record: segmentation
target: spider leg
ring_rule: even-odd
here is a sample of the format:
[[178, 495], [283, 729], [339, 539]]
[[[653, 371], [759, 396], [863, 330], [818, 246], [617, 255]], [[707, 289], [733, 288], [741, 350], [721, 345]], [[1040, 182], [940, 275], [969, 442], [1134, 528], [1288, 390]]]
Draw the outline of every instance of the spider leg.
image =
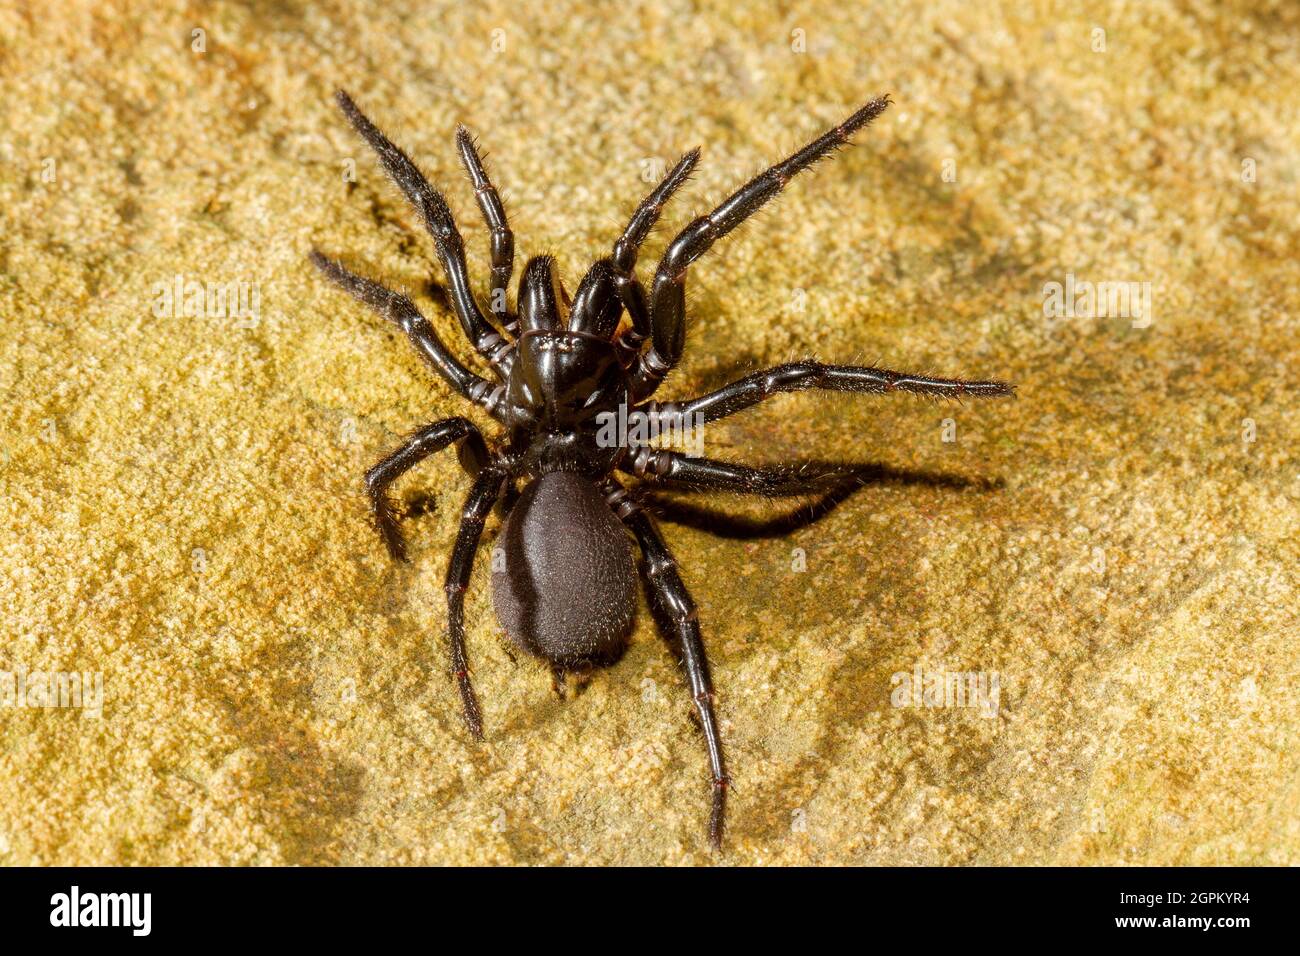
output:
[[458, 441], [466, 445], [469, 460], [486, 461], [487, 449], [481, 434], [475, 425], [465, 418], [453, 417], [423, 427], [410, 436], [404, 444], [369, 470], [365, 477], [365, 485], [378, 528], [392, 557], [400, 561], [407, 561], [406, 548], [387, 491], [395, 480], [427, 457]]
[[726, 199], [710, 213], [696, 219], [684, 228], [666, 250], [657, 268], [650, 295], [651, 347], [640, 356], [633, 373], [633, 398], [638, 401], [648, 397], [667, 373], [680, 359], [684, 341], [685, 321], [685, 282], [689, 266], [707, 252], [717, 240], [725, 236], [780, 192], [790, 179], [846, 143], [852, 135], [882, 113], [889, 104], [889, 97], [882, 96], [870, 101], [838, 125], [757, 176]]
[[314, 250], [309, 257], [324, 275], [357, 299], [402, 329], [421, 356], [456, 391], [498, 417], [498, 405], [505, 390], [470, 371], [450, 352], [427, 320], [407, 297], [389, 289], [374, 280], [353, 273], [337, 262]]
[[681, 416], [686, 423], [715, 421], [761, 402], [774, 394], [812, 389], [880, 394], [903, 392], [950, 398], [976, 397], [981, 398], [1014, 395], [1015, 386], [999, 381], [937, 378], [873, 367], [830, 365], [809, 361], [785, 364], [751, 374], [703, 396], [679, 402], [649, 402], [637, 409], [649, 415]]
[[458, 126], [456, 140], [461, 159], [475, 191], [475, 197], [490, 232], [491, 274], [489, 310], [509, 335], [518, 336], [518, 322], [510, 316], [507, 299], [508, 289], [512, 277], [514, 258], [514, 238], [499, 194], [486, 171], [471, 134], [464, 126]]
[[481, 711], [471, 683], [465, 648], [464, 617], [464, 600], [485, 520], [501, 493], [507, 472], [499, 466], [489, 465], [479, 473], [464, 504], [461, 523], [448, 567], [444, 586], [448, 610], [448, 634], [451, 672], [457, 682], [462, 704], [462, 713], [467, 727], [475, 737], [483, 738]]
[[833, 490], [863, 474], [861, 466], [830, 463], [810, 463], [798, 466], [773, 466], [755, 467], [719, 460], [687, 456], [680, 452], [641, 446], [633, 450], [627, 470], [636, 475], [696, 489], [718, 490], [775, 497], [822, 493]]
[[654, 227], [663, 208], [675, 192], [685, 183], [700, 157], [700, 149], [696, 148], [682, 156], [673, 168], [638, 206], [623, 233], [615, 243], [611, 261], [615, 284], [620, 297], [632, 320], [632, 325], [619, 339], [616, 344], [624, 360], [628, 361], [639, 352], [644, 341], [650, 334], [650, 315], [645, 291], [636, 274], [635, 267], [640, 247]]
[[406, 154], [386, 137], [359, 109], [345, 91], [340, 90], [335, 94], [338, 105], [355, 130], [376, 152], [381, 164], [408, 200], [421, 214], [432, 238], [447, 279], [449, 296], [465, 333], [476, 349], [503, 379], [507, 377], [513, 354], [508, 344], [482, 314], [470, 288], [463, 242], [445, 198], [428, 181]]
[[651, 600], [670, 624], [704, 734], [710, 763], [713, 791], [709, 828], [710, 842], [715, 849], [720, 847], [723, 834], [726, 796], [730, 781], [725, 768], [706, 653], [702, 642], [696, 607], [678, 572], [676, 563], [652, 518], [635, 503], [628, 501], [616, 510], [636, 538], [643, 555], [643, 571]]

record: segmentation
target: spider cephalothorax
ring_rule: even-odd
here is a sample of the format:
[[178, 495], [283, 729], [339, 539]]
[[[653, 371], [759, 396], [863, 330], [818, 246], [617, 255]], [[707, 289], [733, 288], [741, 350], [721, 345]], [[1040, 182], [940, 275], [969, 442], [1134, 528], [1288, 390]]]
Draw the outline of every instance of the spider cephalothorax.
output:
[[381, 535], [394, 559], [405, 560], [405, 548], [387, 492], [394, 480], [427, 456], [454, 443], [473, 481], [446, 576], [450, 668], [459, 688], [465, 722], [475, 736], [482, 737], [481, 713], [470, 679], [464, 644], [464, 595], [486, 516], [499, 500], [506, 514], [499, 536], [502, 561], [493, 563], [493, 601], [499, 620], [514, 643], [550, 663], [558, 674], [616, 661], [629, 641], [635, 609], [635, 571], [631, 543], [638, 544], [649, 597], [682, 663], [707, 744], [713, 784], [710, 840], [720, 845], [728, 784], [696, 609], [654, 521], [616, 475], [620, 472], [670, 486], [777, 496], [817, 491], [852, 474], [845, 466], [754, 468], [656, 447], [625, 428], [611, 441], [610, 416], [705, 424], [760, 402], [774, 393], [809, 389], [882, 393], [900, 391], [947, 397], [1008, 395], [1013, 387], [1000, 382], [941, 379], [867, 367], [795, 362], [754, 373], [702, 397], [663, 404], [650, 398], [681, 357], [685, 331], [685, 283], [690, 265], [782, 189], [789, 179], [838, 148], [888, 106], [886, 96], [872, 100], [837, 126], [754, 178], [709, 213], [690, 222], [666, 249], [647, 295], [636, 274], [637, 253], [669, 198], [686, 181], [701, 153], [688, 151], [638, 207], [610, 255], [592, 264], [569, 301], [550, 257], [534, 257], [523, 270], [514, 311], [506, 295], [514, 263], [513, 238], [501, 203], [467, 131], [458, 129], [457, 145], [491, 235], [491, 321], [471, 291], [462, 240], [445, 200], [341, 90], [336, 97], [345, 115], [425, 221], [445, 273], [447, 296], [469, 340], [491, 369], [495, 382], [473, 373], [452, 354], [410, 300], [314, 251], [311, 258], [325, 275], [400, 327], [432, 368], [460, 395], [478, 405], [504, 427], [503, 440], [490, 446], [474, 424], [459, 416], [424, 426], [366, 474], [366, 487]]

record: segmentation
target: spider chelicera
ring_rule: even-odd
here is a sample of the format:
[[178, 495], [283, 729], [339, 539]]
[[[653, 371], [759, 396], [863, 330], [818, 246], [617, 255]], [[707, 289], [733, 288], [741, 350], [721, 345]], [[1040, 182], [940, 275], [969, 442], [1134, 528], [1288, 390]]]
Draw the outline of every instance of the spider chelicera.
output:
[[708, 836], [720, 847], [728, 784], [697, 610], [654, 520], [615, 472], [672, 487], [777, 496], [814, 492], [846, 474], [843, 466], [755, 467], [698, 457], [630, 437], [609, 441], [609, 415], [703, 425], [757, 404], [775, 393], [812, 389], [875, 393], [906, 392], [955, 398], [1009, 395], [1014, 388], [1002, 382], [944, 379], [866, 367], [799, 361], [756, 372], [701, 397], [663, 404], [650, 398], [683, 354], [686, 309], [685, 285], [690, 265], [778, 193], [792, 177], [834, 151], [886, 109], [889, 97], [874, 98], [840, 124], [749, 181], [709, 213], [690, 222], [665, 249], [647, 294], [636, 274], [637, 253], [670, 197], [684, 184], [700, 157], [698, 148], [685, 154], [637, 208], [610, 255], [593, 263], [570, 300], [548, 255], [532, 257], [523, 270], [514, 311], [506, 294], [513, 272], [514, 242], [505, 211], [468, 131], [459, 127], [456, 144], [491, 236], [490, 319], [472, 293], [463, 243], [447, 203], [406, 156], [340, 90], [335, 97], [344, 114], [424, 220], [445, 273], [447, 298], [470, 342], [489, 366], [495, 382], [474, 373], [452, 354], [411, 300], [313, 250], [311, 259], [329, 279], [400, 327], [426, 362], [459, 394], [482, 408], [505, 428], [504, 443], [489, 445], [468, 418], [452, 417], [422, 427], [365, 475], [365, 486], [380, 532], [393, 559], [406, 560], [405, 546], [388, 493], [391, 483], [426, 457], [456, 443], [462, 465], [473, 478], [445, 579], [450, 662], [469, 732], [482, 738], [482, 721], [464, 647], [464, 598], [486, 516], [499, 501], [505, 516], [493, 562], [493, 601], [499, 621], [516, 646], [552, 664], [557, 676], [615, 662], [628, 644], [635, 610], [636, 570], [630, 541], [637, 541], [650, 602], [683, 666], [706, 742], [713, 789]]

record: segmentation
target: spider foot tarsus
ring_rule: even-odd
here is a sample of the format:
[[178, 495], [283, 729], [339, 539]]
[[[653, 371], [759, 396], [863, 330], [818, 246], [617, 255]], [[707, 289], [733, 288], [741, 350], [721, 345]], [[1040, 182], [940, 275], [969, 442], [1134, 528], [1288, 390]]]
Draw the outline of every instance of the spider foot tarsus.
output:
[[410, 563], [404, 537], [399, 527], [397, 516], [387, 493], [387, 488], [391, 481], [392, 468], [386, 461], [378, 464], [368, 471], [365, 477], [366, 492], [371, 504], [375, 525], [385, 543], [386, 549], [393, 560], [405, 563]]
[[714, 779], [712, 803], [709, 826], [709, 839], [711, 847], [714, 851], [721, 851], [722, 843], [725, 827], [725, 809], [727, 792], [731, 785], [730, 776], [724, 775]]
[[486, 455], [483, 439], [477, 428], [465, 418], [453, 417], [425, 426], [415, 432], [400, 447], [369, 470], [364, 481], [366, 493], [371, 505], [377, 527], [392, 558], [405, 563], [408, 559], [406, 547], [388, 491], [394, 481], [421, 461], [455, 442], [470, 443], [470, 455]]
[[459, 669], [455, 675], [457, 681], [462, 704], [462, 715], [467, 728], [476, 739], [483, 740], [483, 730], [481, 709], [471, 683], [470, 676], [467, 669]]
[[396, 517], [391, 509], [387, 507], [376, 512], [376, 523], [391, 558], [396, 561], [409, 564], [410, 560], [404, 536], [398, 526]]

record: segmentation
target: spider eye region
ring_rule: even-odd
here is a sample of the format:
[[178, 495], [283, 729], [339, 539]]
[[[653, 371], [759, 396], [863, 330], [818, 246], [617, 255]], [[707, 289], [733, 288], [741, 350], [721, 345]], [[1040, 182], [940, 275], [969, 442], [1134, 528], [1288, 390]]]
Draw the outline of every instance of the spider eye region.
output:
[[555, 330], [526, 333], [520, 340], [518, 359], [513, 366], [507, 390], [508, 399], [517, 416], [546, 429], [582, 428], [603, 411], [614, 410], [627, 401], [628, 387], [625, 373], [618, 361], [612, 344], [583, 333]]

